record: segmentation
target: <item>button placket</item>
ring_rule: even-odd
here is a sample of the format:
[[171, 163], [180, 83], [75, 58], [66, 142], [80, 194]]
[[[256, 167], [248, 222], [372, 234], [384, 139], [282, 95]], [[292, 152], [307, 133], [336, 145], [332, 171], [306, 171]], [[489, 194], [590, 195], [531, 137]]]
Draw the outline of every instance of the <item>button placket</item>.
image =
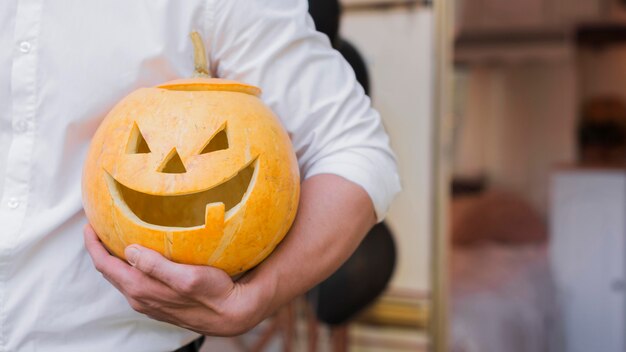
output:
[[11, 69], [11, 122], [13, 130], [13, 137], [7, 151], [5, 175], [0, 206], [0, 221], [3, 225], [3, 230], [0, 236], [0, 350], [10, 350], [7, 346], [13, 326], [5, 303], [11, 287], [8, 267], [14, 261], [12, 252], [20, 236], [20, 229], [25, 221], [29, 200], [30, 186], [34, 157], [35, 134], [32, 127], [36, 117], [37, 101], [37, 78], [38, 48], [43, 0], [25, 0], [17, 2], [13, 37], [14, 41], [13, 58]]
[[13, 124], [14, 131], [18, 133], [22, 133], [26, 132], [29, 128], [29, 124], [26, 120], [22, 119], [18, 120], [16, 120]]
[[13, 137], [10, 144], [6, 161], [7, 164], [2, 203], [0, 207], [0, 219], [6, 216], [8, 224], [3, 235], [7, 237], [4, 241], [0, 241], [0, 247], [11, 248], [18, 236], [18, 232], [24, 219], [29, 200], [31, 176], [34, 159], [33, 150], [35, 142], [33, 128], [36, 115], [37, 99], [36, 80], [37, 82], [38, 41], [42, 4], [42, 0], [26, 0], [18, 3], [15, 19], [14, 44], [17, 48], [14, 53], [11, 75], [12, 117]]

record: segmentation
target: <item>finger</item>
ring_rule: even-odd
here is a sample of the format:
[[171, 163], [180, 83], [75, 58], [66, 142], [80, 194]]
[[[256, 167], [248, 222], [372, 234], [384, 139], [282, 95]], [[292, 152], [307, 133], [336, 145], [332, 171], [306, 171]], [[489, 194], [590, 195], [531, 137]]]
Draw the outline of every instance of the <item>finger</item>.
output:
[[132, 267], [127, 264], [118, 258], [112, 255], [107, 251], [91, 226], [87, 224], [84, 229], [84, 239], [85, 245], [95, 267], [98, 271], [102, 273], [105, 278], [121, 291], [125, 292], [127, 288], [131, 286], [139, 280], [139, 272], [132, 273]]
[[[189, 266], [172, 262], [164, 257], [159, 253], [150, 249], [137, 245], [131, 245], [126, 248], [125, 255], [129, 263], [134, 267], [147, 275], [160, 281], [173, 288], [181, 288], [181, 283], [186, 277], [190, 276], [189, 270]], [[181, 291], [188, 291], [186, 290], [178, 290]]]
[[192, 306], [196, 304], [196, 302], [183, 297], [165, 284], [142, 273], [136, 270], [142, 277], [139, 282], [123, 289], [122, 292], [129, 302], [134, 301], [139, 303], [143, 308], [142, 313], [149, 311], [162, 311], [165, 309], [177, 309]]
[[99, 239], [91, 226], [87, 224], [84, 229], [84, 238], [85, 246], [97, 270], [102, 272], [110, 268], [114, 268], [121, 269], [125, 267], [128, 271], [130, 267], [122, 261], [115, 257], [110, 255]]
[[132, 245], [126, 248], [125, 254], [130, 264], [144, 273], [164, 283], [178, 292], [188, 295], [202, 294], [207, 295], [223, 293], [231, 289], [234, 285], [232, 279], [224, 272], [218, 269], [210, 267], [189, 265], [175, 263], [165, 258], [157, 252], [137, 245]]
[[97, 270], [101, 272], [104, 277], [108, 281], [130, 300], [141, 302], [147, 306], [161, 305], [165, 305], [169, 307], [178, 307], [187, 305], [180, 303], [180, 295], [163, 283], [130, 266], [120, 259], [109, 254], [95, 233], [92, 227], [89, 224], [85, 226], [84, 233], [85, 244]]

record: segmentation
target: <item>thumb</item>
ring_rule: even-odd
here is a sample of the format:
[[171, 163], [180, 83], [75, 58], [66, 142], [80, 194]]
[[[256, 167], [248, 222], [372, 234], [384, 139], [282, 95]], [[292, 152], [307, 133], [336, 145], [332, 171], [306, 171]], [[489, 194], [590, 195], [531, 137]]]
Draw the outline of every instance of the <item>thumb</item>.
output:
[[234, 286], [234, 282], [224, 271], [208, 266], [199, 266], [180, 264], [170, 261], [157, 252], [147, 248], [135, 244], [127, 247], [125, 251], [125, 255], [128, 261], [132, 266], [151, 277], [162, 282], [176, 291], [185, 294], [194, 294], [202, 291], [205, 295], [220, 295], [230, 292]]
[[176, 278], [180, 278], [183, 273], [185, 265], [175, 263], [167, 259], [157, 252], [153, 250], [137, 245], [130, 245], [125, 250], [125, 256], [130, 265], [131, 265], [142, 272], [170, 286], [177, 281]]

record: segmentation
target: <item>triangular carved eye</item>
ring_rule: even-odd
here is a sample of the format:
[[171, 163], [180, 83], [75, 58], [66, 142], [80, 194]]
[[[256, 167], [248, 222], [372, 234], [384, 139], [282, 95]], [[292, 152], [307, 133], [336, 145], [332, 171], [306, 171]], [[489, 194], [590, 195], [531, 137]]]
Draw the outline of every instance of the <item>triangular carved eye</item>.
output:
[[199, 154], [205, 154], [217, 151], [222, 150], [228, 149], [229, 147], [228, 139], [226, 129], [226, 125], [224, 125], [219, 132], [214, 135], [204, 147]]
[[135, 122], [133, 126], [127, 146], [126, 150], [127, 154], [141, 154], [150, 153], [151, 151], [144, 137]]

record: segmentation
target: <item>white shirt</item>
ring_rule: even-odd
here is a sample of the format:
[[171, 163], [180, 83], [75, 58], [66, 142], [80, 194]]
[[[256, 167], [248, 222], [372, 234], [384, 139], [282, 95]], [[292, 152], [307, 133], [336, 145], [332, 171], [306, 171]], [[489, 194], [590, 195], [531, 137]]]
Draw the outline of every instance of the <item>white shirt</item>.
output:
[[399, 185], [395, 162], [380, 120], [346, 62], [330, 47], [327, 38], [314, 31], [305, 1], [275, 0], [147, 0], [143, 1], [1, 0], [0, 6], [0, 176], [0, 351], [171, 351], [196, 338], [195, 334], [171, 325], [155, 321], [133, 311], [122, 296], [94, 268], [83, 246], [82, 227], [86, 222], [81, 205], [80, 180], [83, 162], [89, 142], [101, 120], [115, 103], [135, 89], [189, 76], [193, 70], [191, 43], [187, 35], [193, 30], [199, 30], [205, 39], [214, 75], [255, 85], [263, 89], [262, 98], [280, 117], [292, 140], [304, 179], [323, 172], [340, 175], [362, 186], [372, 198], [378, 217], [382, 218]]

